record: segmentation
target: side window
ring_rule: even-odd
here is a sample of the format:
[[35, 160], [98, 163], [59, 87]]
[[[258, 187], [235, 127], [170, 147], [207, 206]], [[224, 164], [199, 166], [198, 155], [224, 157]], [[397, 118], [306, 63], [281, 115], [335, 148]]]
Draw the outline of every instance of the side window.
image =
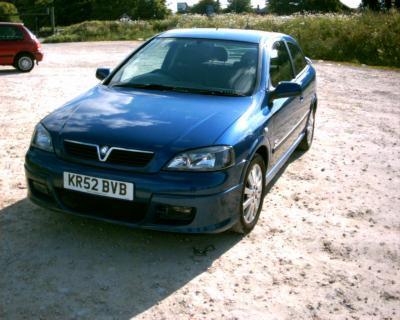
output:
[[11, 26], [0, 26], [0, 40], [23, 40], [23, 34], [21, 30], [19, 28]]
[[291, 53], [292, 58], [295, 66], [296, 74], [297, 75], [306, 67], [307, 63], [303, 54], [298, 46], [292, 43], [288, 42], [287, 42], [289, 49]]
[[288, 52], [284, 42], [280, 41], [275, 43], [274, 43], [271, 54], [270, 67], [270, 77], [272, 85], [275, 87], [282, 81], [290, 81], [294, 78], [292, 66]]

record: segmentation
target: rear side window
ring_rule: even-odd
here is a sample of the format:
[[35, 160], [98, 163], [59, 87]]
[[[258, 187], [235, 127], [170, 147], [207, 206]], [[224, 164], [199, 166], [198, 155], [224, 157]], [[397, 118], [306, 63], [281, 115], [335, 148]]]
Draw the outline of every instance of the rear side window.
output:
[[289, 49], [291, 53], [292, 58], [295, 66], [296, 74], [297, 75], [306, 67], [307, 63], [303, 54], [299, 47], [293, 43], [287, 42]]
[[285, 45], [283, 41], [281, 41], [274, 43], [271, 53], [270, 68], [270, 76], [271, 84], [275, 87], [282, 81], [290, 81], [294, 78], [292, 66], [290, 59], [289, 54]]
[[0, 40], [23, 40], [23, 35], [22, 31], [18, 28], [13, 26], [0, 26]]

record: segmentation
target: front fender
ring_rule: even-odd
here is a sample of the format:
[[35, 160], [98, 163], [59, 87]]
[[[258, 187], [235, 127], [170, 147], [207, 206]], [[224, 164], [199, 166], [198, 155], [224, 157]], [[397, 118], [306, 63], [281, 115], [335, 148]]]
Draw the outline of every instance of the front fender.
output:
[[245, 165], [244, 165], [240, 180], [242, 184], [244, 182], [245, 174], [255, 154], [260, 150], [261, 155], [264, 159], [267, 172], [269, 168], [269, 160], [272, 156], [271, 149], [272, 151], [269, 136], [269, 131], [264, 129], [263, 134], [259, 135], [257, 139], [254, 140], [245, 159]]

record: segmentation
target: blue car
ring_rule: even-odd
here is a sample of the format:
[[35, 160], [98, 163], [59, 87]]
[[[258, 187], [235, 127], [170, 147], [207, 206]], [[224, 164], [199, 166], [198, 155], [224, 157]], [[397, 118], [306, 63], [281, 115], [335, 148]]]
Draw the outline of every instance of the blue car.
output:
[[176, 232], [205, 233], [221, 232], [230, 229], [242, 233], [251, 232], [259, 218], [267, 186], [295, 149], [309, 150], [313, 139], [315, 113], [317, 108], [316, 73], [309, 59], [305, 57], [296, 41], [288, 35], [258, 31], [223, 29], [187, 29], [173, 30], [157, 35], [143, 44], [112, 71], [105, 68], [97, 69], [96, 74], [101, 83], [50, 114], [37, 124], [25, 161], [25, 167], [29, 198], [40, 206], [54, 210], [142, 228]]

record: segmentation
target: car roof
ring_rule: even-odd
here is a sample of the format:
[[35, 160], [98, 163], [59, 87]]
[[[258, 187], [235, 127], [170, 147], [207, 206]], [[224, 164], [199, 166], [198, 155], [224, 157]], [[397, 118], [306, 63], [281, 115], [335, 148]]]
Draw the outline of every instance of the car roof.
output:
[[287, 40], [292, 40], [291, 37], [284, 34], [273, 32], [268, 32], [256, 30], [230, 29], [220, 28], [194, 28], [190, 29], [175, 29], [167, 31], [159, 35], [159, 37], [166, 37], [189, 38], [198, 38], [209, 39], [224, 40], [239, 41], [255, 43], [259, 43], [270, 40], [283, 38]]
[[0, 22], [0, 26], [4, 25], [9, 26], [23, 26], [23, 23], [7, 22]]

